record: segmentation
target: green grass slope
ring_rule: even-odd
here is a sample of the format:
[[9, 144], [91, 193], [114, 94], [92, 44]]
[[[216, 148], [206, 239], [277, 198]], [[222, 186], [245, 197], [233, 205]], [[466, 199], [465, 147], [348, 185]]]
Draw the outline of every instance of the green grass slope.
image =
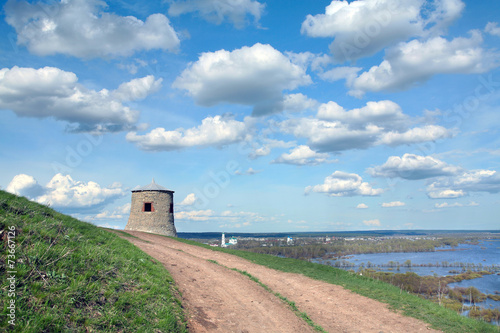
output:
[[18, 332], [82, 332], [98, 331], [114, 332], [187, 332], [184, 318], [172, 278], [163, 266], [127, 241], [110, 232], [59, 213], [49, 208], [0, 190], [0, 268], [2, 311], [0, 318], [0, 331], [7, 330]]

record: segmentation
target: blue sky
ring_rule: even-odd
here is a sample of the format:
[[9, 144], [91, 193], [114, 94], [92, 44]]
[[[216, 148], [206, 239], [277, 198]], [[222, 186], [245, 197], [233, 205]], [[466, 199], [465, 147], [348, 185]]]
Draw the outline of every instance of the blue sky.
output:
[[84, 0], [33, 2], [9, 0], [3, 6], [0, 22], [0, 186], [10, 192], [20, 194], [97, 225], [124, 228], [129, 215], [131, 188], [154, 181], [174, 191], [176, 228], [179, 232], [208, 231], [244, 232], [370, 230], [375, 229], [498, 229], [500, 198], [500, 68], [500, 8], [497, 1], [423, 0], [308, 1], [200, 0], [149, 2]]

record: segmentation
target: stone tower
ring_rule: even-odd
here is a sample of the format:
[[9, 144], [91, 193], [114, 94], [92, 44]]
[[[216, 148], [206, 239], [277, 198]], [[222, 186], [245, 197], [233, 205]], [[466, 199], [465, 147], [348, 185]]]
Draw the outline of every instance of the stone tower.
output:
[[130, 215], [125, 230], [140, 231], [170, 236], [177, 237], [177, 233], [174, 223], [173, 191], [166, 188], [155, 183], [153, 179], [151, 184], [132, 190], [132, 198]]

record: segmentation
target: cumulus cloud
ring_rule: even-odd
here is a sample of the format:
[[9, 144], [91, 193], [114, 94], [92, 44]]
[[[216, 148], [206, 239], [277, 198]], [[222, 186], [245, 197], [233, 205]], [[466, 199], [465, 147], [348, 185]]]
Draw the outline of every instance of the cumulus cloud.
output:
[[127, 203], [121, 206], [116, 207], [114, 211], [115, 212], [118, 214], [129, 214], [130, 212], [131, 207], [131, 203]]
[[20, 196], [24, 196], [29, 198], [33, 198], [38, 197], [44, 194], [45, 190], [41, 185], [39, 185], [35, 178], [31, 176], [24, 174], [20, 174], [15, 176], [7, 186], [6, 191]]
[[435, 74], [461, 74], [484, 73], [498, 65], [497, 55], [480, 47], [483, 41], [480, 31], [471, 31], [471, 38], [457, 37], [450, 41], [438, 36], [424, 41], [415, 40], [405, 43], [401, 43], [387, 50], [383, 61], [379, 66], [374, 66], [354, 79], [347, 83], [350, 89], [349, 94], [356, 97], [362, 97], [366, 91], [376, 92], [385, 90], [392, 91], [409, 89], [416, 84], [429, 80]]
[[196, 62], [190, 64], [173, 83], [174, 88], [186, 90], [189, 96], [193, 97], [196, 103], [203, 106], [212, 106], [222, 103], [230, 103], [254, 106], [253, 115], [258, 116], [279, 112], [283, 110], [283, 90], [293, 90], [300, 86], [311, 84], [311, 78], [306, 74], [305, 69], [293, 63], [284, 55], [269, 45], [264, 45], [259, 43], [249, 47], [245, 47], [231, 51], [222, 50], [203, 53]]
[[118, 219], [122, 219], [123, 217], [123, 215], [119, 214], [114, 213], [116, 212], [111, 212], [106, 210], [94, 216], [90, 217], [93, 221], [94, 219], [101, 220]]
[[350, 110], [346, 110], [335, 102], [331, 101], [320, 106], [317, 113], [317, 118], [330, 121], [339, 121], [346, 124], [353, 128], [360, 128], [364, 127], [368, 124], [372, 124], [386, 129], [399, 128], [406, 128], [405, 124], [407, 123], [409, 117], [403, 113], [399, 105], [389, 100], [384, 100], [377, 102], [367, 102], [366, 106]]
[[380, 226], [381, 224], [379, 219], [374, 219], [370, 220], [365, 220], [364, 219], [363, 224], [370, 226]]
[[305, 193], [309, 194], [310, 192], [323, 193], [327, 195], [336, 197], [347, 196], [375, 196], [380, 195], [383, 191], [383, 189], [374, 189], [368, 182], [363, 182], [361, 177], [359, 175], [352, 173], [348, 173], [340, 171], [336, 171], [325, 178], [324, 183], [313, 186], [309, 186], [305, 188]]
[[132, 79], [131, 81], [123, 83], [114, 91], [111, 92], [112, 96], [118, 100], [123, 101], [131, 101], [140, 100], [145, 98], [153, 92], [158, 91], [161, 87], [162, 78], [155, 80], [154, 75], [149, 75], [142, 78]]
[[369, 207], [365, 204], [363, 203], [359, 203], [361, 204], [358, 204], [356, 208], [359, 209], [366, 209]]
[[271, 162], [272, 163], [290, 164], [297, 165], [315, 165], [323, 163], [334, 162], [328, 160], [330, 154], [324, 153], [318, 153], [314, 151], [305, 145], [301, 145], [294, 148], [288, 153], [284, 153], [279, 157]]
[[51, 67], [46, 67], [38, 69], [30, 68], [21, 68], [16, 66], [10, 69], [6, 68], [0, 69], [0, 109], [11, 110], [21, 117], [31, 117], [42, 118], [51, 117], [77, 125], [76, 131], [117, 131], [131, 128], [139, 116], [139, 112], [128, 107], [124, 103], [141, 99], [159, 90], [161, 86], [162, 79], [156, 80], [152, 75], [130, 81], [122, 84], [115, 90], [103, 89], [99, 91], [91, 90], [78, 83], [78, 78], [74, 73]]
[[81, 0], [54, 2], [47, 4], [39, 2], [33, 4], [23, 1], [9, 0], [5, 6], [6, 21], [17, 30], [17, 45], [25, 45], [30, 52], [43, 56], [61, 53], [83, 58], [126, 56], [140, 50], [146, 50], [157, 49], [175, 51], [179, 48], [180, 41], [165, 14], [154, 14], [147, 17], [145, 22], [131, 16], [120, 16], [102, 11], [107, 3], [97, 0]]
[[445, 176], [450, 176], [458, 174], [462, 169], [458, 167], [450, 165], [440, 160], [430, 156], [423, 156], [406, 153], [402, 157], [396, 156], [392, 156], [382, 165], [367, 169], [371, 175], [376, 177], [399, 178], [414, 180]]
[[308, 139], [307, 143], [311, 148], [320, 152], [337, 152], [352, 149], [364, 149], [378, 145], [388, 145], [392, 146], [432, 141], [451, 136], [450, 131], [440, 126], [434, 125], [429, 125], [422, 127], [408, 128], [410, 121], [409, 117], [403, 113], [400, 106], [390, 100], [375, 102], [369, 102], [362, 108], [346, 110], [335, 102], [332, 101], [319, 106], [316, 118], [294, 118], [285, 120], [277, 124], [281, 132]]
[[363, 69], [360, 67], [341, 66], [343, 67], [336, 67], [332, 69], [322, 73], [318, 74], [321, 79], [328, 81], [334, 82], [340, 80], [345, 79], [348, 85], [351, 85], [354, 80], [357, 76], [357, 73]]
[[140, 50], [159, 49], [163, 50], [176, 51], [180, 43], [178, 36], [165, 15], [161, 14], [154, 14], [147, 17], [145, 22], [133, 16], [120, 16], [102, 11], [106, 6], [105, 2], [97, 0], [80, 0], [45, 3], [39, 2], [33, 4], [23, 1], [9, 0], [4, 8], [7, 22], [16, 29], [18, 45], [25, 45], [31, 52], [42, 56], [51, 55], [59, 53], [84, 58], [126, 56]]
[[386, 47], [410, 38], [442, 31], [459, 16], [465, 5], [459, 0], [440, 0], [431, 2], [422, 0], [359, 0], [350, 2], [346, 1], [332, 1], [325, 9], [325, 14], [308, 15], [302, 25], [301, 32], [311, 37], [333, 37], [334, 39], [330, 46], [334, 59], [338, 62], [351, 61], [374, 54]]
[[311, 110], [316, 108], [319, 103], [315, 100], [309, 98], [301, 93], [295, 94], [288, 94], [284, 96], [283, 105], [283, 109], [287, 111], [294, 112], [298, 112], [306, 110]]
[[453, 132], [441, 126], [435, 125], [425, 125], [427, 126], [413, 128], [403, 132], [392, 131], [384, 133], [379, 139], [376, 144], [380, 145], [381, 144], [392, 146], [407, 144], [420, 143], [424, 142], [435, 141], [439, 139], [443, 139], [453, 137]]
[[177, 16], [188, 13], [197, 13], [203, 18], [209, 22], [220, 24], [225, 20], [229, 20], [237, 28], [242, 28], [246, 22], [247, 15], [253, 16], [254, 22], [257, 26], [261, 16], [265, 8], [265, 4], [252, 0], [179, 0], [171, 2], [168, 13], [172, 16]]
[[191, 193], [187, 195], [178, 205], [183, 206], [190, 206], [194, 205], [197, 199], [195, 193]]
[[434, 186], [430, 186], [429, 188], [428, 186], [428, 196], [433, 199], [442, 199], [457, 198], [465, 196], [467, 194], [462, 190], [458, 190], [442, 189], [434, 190]]
[[485, 28], [485, 32], [486, 32], [492, 35], [500, 37], [500, 27], [496, 26], [499, 24], [496, 22], [488, 22]]
[[139, 135], [135, 132], [130, 132], [126, 135], [126, 139], [130, 142], [135, 143], [140, 149], [150, 151], [168, 151], [197, 146], [200, 147], [213, 146], [220, 147], [226, 145], [243, 141], [247, 136], [249, 131], [245, 123], [225, 117], [219, 116], [203, 118], [201, 125], [193, 128], [186, 129], [180, 128], [172, 131], [168, 131], [163, 128], [157, 128], [148, 133], [143, 135]]
[[462, 197], [468, 194], [468, 192], [475, 192], [500, 193], [500, 177], [496, 171], [492, 170], [479, 170], [467, 170], [451, 177], [442, 177], [431, 183], [427, 188], [427, 193], [429, 197], [434, 199], [447, 198], [455, 198]]
[[399, 207], [407, 205], [403, 202], [399, 201], [394, 201], [392, 202], [382, 203], [382, 207], [386, 208], [395, 207]]
[[39, 185], [33, 177], [23, 174], [15, 176], [9, 184], [6, 189], [9, 192], [20, 195], [24, 195], [33, 200], [43, 204], [47, 204], [52, 207], [67, 210], [94, 210], [107, 204], [124, 195], [125, 191], [120, 183], [115, 183], [107, 187], [101, 187], [98, 183], [91, 181], [86, 183], [81, 181], [74, 181], [70, 175], [57, 174], [44, 186]]
[[316, 150], [323, 152], [335, 152], [352, 149], [364, 149], [372, 146], [382, 132], [382, 129], [374, 125], [369, 125], [361, 129], [351, 129], [348, 125], [338, 122], [334, 122], [310, 118], [302, 118], [300, 119], [291, 119], [281, 122], [279, 126], [282, 132], [292, 134], [297, 137], [308, 138], [308, 145]]

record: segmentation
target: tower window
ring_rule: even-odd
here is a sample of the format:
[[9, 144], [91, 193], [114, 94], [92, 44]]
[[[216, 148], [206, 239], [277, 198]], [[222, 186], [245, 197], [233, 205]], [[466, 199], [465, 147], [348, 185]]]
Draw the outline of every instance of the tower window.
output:
[[148, 212], [154, 212], [154, 210], [153, 203], [149, 202], [145, 202], [143, 207], [143, 211]]
[[169, 213], [173, 213], [173, 203], [170, 203]]

